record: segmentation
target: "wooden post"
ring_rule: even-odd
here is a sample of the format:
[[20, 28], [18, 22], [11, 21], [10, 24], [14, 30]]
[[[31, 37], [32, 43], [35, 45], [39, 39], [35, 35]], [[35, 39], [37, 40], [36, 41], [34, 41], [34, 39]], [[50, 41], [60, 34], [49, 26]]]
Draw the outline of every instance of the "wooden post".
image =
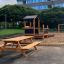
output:
[[38, 33], [40, 33], [40, 21], [38, 17]]
[[24, 28], [26, 26], [26, 22], [24, 20]]
[[35, 17], [33, 20], [33, 24], [34, 34], [35, 36]]
[[31, 21], [30, 23], [30, 28], [31, 26]]
[[48, 26], [47, 24], [47, 28], [48, 30]]
[[60, 32], [60, 28], [59, 27], [60, 25], [58, 23], [58, 32]]
[[43, 25], [43, 34], [44, 32], [44, 23]]
[[43, 30], [44, 28], [44, 23], [43, 25]]

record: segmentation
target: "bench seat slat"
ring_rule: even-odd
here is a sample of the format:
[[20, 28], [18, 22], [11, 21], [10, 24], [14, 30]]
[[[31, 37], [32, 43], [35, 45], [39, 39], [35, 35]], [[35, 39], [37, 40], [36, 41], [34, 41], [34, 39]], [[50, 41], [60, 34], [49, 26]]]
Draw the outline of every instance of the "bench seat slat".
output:
[[27, 45], [21, 48], [24, 49], [30, 49], [35, 46], [39, 44], [41, 42], [34, 42], [32, 43]]

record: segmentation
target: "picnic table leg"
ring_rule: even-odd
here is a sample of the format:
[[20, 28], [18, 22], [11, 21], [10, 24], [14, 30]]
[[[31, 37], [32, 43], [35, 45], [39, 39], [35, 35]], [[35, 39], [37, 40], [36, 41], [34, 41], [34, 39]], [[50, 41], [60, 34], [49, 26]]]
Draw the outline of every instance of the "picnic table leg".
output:
[[2, 52], [4, 51], [5, 47], [6, 44], [4, 43], [5, 44], [1, 47], [0, 48], [0, 56], [2, 57], [3, 56]]
[[27, 56], [25, 52], [27, 51], [20, 48], [22, 48], [20, 42], [18, 40], [18, 46], [17, 47], [22, 51], [20, 52], [24, 55], [22, 56]]
[[27, 43], [32, 43], [33, 41], [33, 39], [31, 38], [29, 38], [25, 40]]
[[30, 41], [33, 42], [33, 40], [34, 39], [30, 38]]
[[4, 46], [2, 47], [5, 47], [7, 43], [8, 42], [4, 42]]
[[0, 57], [4, 56], [3, 55], [3, 53], [2, 55], [3, 50], [4, 49], [0, 48]]
[[1, 51], [4, 51], [5, 49], [5, 45], [6, 47], [7, 42], [4, 42], [4, 45], [1, 49]]
[[24, 52], [22, 52], [23, 56], [27, 57], [28, 55]]
[[38, 47], [34, 46], [35, 50], [37, 50], [37, 48]]

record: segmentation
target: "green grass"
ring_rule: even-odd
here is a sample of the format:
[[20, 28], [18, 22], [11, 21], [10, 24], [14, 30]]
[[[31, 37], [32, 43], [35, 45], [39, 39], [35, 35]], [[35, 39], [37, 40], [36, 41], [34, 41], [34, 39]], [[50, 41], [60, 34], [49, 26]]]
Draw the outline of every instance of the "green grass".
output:
[[20, 33], [23, 34], [24, 32], [24, 30], [20, 29], [3, 29], [1, 30], [0, 28], [0, 35], [8, 35]]

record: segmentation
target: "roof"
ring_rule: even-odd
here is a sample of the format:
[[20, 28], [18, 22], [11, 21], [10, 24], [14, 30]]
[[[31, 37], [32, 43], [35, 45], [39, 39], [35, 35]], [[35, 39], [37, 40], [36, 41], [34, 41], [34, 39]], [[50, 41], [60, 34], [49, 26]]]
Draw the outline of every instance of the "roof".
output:
[[34, 15], [30, 16], [26, 16], [22, 19], [32, 19], [37, 18], [37, 15]]

